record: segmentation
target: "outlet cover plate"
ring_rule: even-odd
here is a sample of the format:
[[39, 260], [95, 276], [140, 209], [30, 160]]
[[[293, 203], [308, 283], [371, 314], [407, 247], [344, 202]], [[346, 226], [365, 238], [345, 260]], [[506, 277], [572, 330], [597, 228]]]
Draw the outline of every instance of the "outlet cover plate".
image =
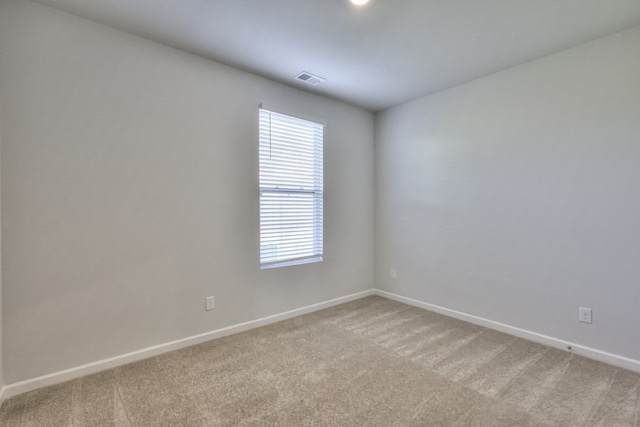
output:
[[579, 307], [579, 321], [584, 323], [588, 323], [591, 324], [592, 322], [592, 309], [589, 308]]
[[215, 308], [215, 303], [214, 296], [209, 296], [211, 297], [206, 297], [206, 304], [205, 308], [207, 311], [212, 310]]

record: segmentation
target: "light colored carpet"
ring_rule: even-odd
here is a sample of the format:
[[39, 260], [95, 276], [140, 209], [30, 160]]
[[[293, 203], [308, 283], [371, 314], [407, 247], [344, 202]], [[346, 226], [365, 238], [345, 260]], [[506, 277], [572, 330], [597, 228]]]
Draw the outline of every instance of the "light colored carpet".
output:
[[441, 425], [512, 426], [541, 425], [640, 426], [640, 375], [379, 297], [370, 297], [251, 331], [213, 341], [12, 398], [0, 409], [0, 426], [32, 426], [433, 426]]

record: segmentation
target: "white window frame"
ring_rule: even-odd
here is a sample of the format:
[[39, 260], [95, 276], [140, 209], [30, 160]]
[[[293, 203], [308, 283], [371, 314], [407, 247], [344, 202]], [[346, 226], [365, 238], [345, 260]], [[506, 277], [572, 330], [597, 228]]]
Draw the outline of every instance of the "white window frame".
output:
[[259, 112], [259, 172], [260, 206], [260, 268], [265, 269], [323, 261], [323, 132], [324, 124], [281, 113], [261, 106]]

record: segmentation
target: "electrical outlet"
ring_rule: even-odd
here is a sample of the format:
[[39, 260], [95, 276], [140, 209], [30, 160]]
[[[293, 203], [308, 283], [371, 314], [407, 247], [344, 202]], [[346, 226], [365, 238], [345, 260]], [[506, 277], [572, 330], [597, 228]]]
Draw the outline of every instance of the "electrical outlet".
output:
[[592, 309], [589, 308], [579, 307], [579, 321], [582, 322], [591, 324], [592, 322]]
[[216, 307], [215, 306], [214, 296], [208, 296], [210, 297], [206, 297], [206, 304], [205, 308], [207, 311], [212, 310]]
[[396, 279], [397, 277], [397, 273], [395, 268], [392, 268], [390, 271], [390, 275], [391, 279]]

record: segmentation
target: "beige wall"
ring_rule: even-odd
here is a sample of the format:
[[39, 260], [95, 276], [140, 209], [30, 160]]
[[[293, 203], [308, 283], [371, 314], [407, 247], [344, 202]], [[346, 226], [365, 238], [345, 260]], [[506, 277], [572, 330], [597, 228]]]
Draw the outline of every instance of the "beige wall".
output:
[[[387, 110], [377, 116], [376, 153], [376, 197], [376, 288], [559, 339], [639, 360], [640, 290], [640, 226], [640, 26], [625, 32], [605, 38]], [[578, 323], [578, 306], [593, 308], [593, 325]], [[397, 280], [391, 280], [389, 270], [397, 268]]]
[[[3, 103], [2, 156], [2, 209], [4, 260], [4, 339], [6, 383], [11, 383], [369, 289], [373, 287], [373, 115], [369, 112], [276, 83], [26, 1], [4, 1], [0, 7], [0, 93]], [[259, 270], [257, 146], [258, 105], [262, 103], [325, 120], [325, 262], [263, 271]], [[204, 297], [215, 294], [216, 310], [204, 312]]]

